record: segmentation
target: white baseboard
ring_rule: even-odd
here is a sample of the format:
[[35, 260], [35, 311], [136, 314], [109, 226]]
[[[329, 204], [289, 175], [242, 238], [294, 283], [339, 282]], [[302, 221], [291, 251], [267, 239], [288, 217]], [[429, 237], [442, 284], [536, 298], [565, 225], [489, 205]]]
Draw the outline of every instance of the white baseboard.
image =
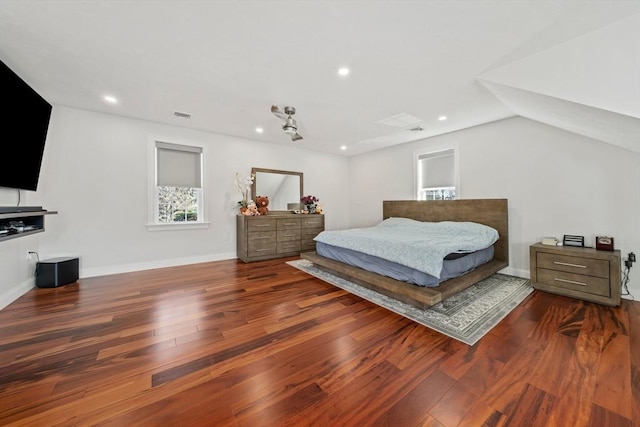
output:
[[238, 258], [234, 251], [233, 253], [226, 253], [195, 257], [172, 259], [142, 263], [115, 265], [111, 266], [86, 269], [82, 267], [79, 273], [79, 278], [86, 278], [106, 275], [124, 273], [152, 269], [169, 267], [193, 264], [208, 262], [225, 260]]
[[35, 278], [31, 278], [13, 288], [9, 291], [0, 295], [0, 309], [4, 308], [35, 287]]
[[529, 270], [517, 269], [509, 266], [499, 271], [501, 272], [500, 273], [517, 277], [528, 279], [530, 279], [530, 272]]

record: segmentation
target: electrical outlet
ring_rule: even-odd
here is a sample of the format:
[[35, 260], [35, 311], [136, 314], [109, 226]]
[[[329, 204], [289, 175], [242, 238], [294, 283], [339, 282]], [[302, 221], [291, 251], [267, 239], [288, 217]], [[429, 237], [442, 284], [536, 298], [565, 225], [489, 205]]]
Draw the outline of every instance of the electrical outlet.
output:
[[634, 262], [636, 262], [636, 257], [634, 253], [632, 252], [631, 251], [628, 255], [627, 260], [624, 261], [625, 267], [629, 269], [631, 269]]
[[31, 261], [32, 252], [27, 252], [26, 256], [26, 260], [29, 261]]

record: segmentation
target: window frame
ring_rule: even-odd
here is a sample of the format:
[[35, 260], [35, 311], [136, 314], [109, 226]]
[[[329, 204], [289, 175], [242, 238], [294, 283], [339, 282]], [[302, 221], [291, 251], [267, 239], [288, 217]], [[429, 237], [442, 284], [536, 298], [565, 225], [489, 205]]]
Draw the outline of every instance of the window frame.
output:
[[[148, 140], [148, 200], [147, 231], [153, 231], [208, 228], [209, 226], [207, 207], [205, 201], [207, 177], [207, 147], [203, 144], [198, 142], [185, 140], [178, 140], [161, 136], [150, 136]], [[158, 151], [157, 142], [200, 149], [201, 185], [198, 190], [198, 220], [194, 221], [158, 222], [159, 202], [159, 190], [157, 185]]]
[[415, 151], [414, 152], [413, 160], [414, 174], [414, 196], [415, 200], [426, 200], [420, 198], [422, 188], [421, 161], [420, 157], [434, 155], [448, 151], [453, 151], [453, 172], [455, 196], [453, 200], [460, 199], [461, 197], [461, 190], [459, 174], [459, 147], [457, 143], [453, 143], [429, 147]]

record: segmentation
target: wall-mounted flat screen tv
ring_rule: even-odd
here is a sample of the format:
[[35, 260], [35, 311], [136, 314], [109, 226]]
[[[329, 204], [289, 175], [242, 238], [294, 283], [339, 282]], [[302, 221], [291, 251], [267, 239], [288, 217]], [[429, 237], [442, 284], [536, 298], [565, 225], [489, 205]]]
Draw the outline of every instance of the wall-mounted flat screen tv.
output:
[[14, 188], [35, 191], [37, 189], [44, 149], [52, 108], [50, 104], [7, 66], [4, 62], [0, 61], [0, 83], [3, 105], [2, 129], [5, 141], [2, 145], [2, 165], [0, 165], [0, 187]]

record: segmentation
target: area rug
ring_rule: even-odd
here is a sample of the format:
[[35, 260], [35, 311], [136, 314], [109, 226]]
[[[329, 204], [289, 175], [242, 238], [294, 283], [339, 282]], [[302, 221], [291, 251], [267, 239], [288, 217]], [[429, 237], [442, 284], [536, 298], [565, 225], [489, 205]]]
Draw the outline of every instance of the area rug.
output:
[[336, 276], [317, 267], [310, 261], [302, 259], [286, 262], [290, 265], [331, 284], [432, 329], [472, 346], [494, 327], [528, 296], [533, 290], [529, 280], [498, 273], [427, 309], [422, 310]]

